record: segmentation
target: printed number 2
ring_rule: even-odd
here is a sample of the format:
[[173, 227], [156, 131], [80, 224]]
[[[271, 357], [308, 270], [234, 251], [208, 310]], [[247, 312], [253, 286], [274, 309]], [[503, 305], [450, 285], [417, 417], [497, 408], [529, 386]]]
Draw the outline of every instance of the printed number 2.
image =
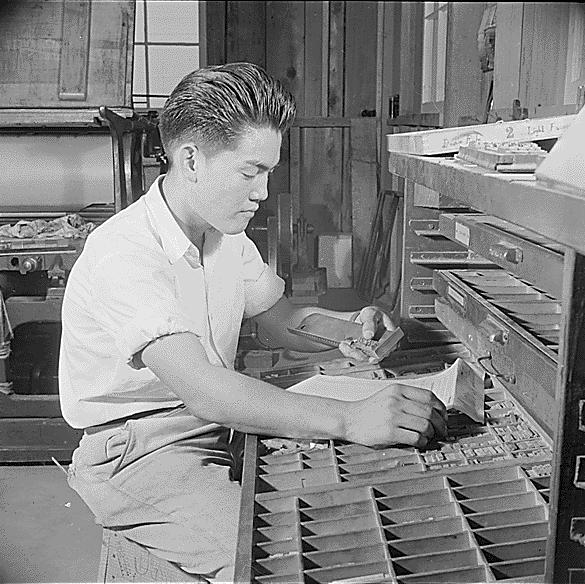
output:
[[507, 127], [506, 130], [506, 138], [509, 139], [513, 138], [514, 134], [514, 128], [512, 127]]

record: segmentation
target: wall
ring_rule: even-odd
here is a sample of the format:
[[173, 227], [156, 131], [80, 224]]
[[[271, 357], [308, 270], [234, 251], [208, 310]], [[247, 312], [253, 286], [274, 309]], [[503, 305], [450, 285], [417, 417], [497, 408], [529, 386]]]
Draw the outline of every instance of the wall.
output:
[[[298, 228], [304, 230], [308, 224], [314, 230], [306, 235], [307, 249], [297, 251], [310, 264], [315, 264], [315, 237], [322, 233], [341, 232], [354, 234], [354, 272], [359, 271], [360, 259], [367, 243], [372, 212], [379, 186], [380, 86], [379, 48], [381, 24], [379, 2], [298, 2], [294, 1], [240, 2], [206, 2], [207, 62], [211, 64], [245, 60], [259, 64], [282, 81], [296, 98], [298, 109], [297, 123], [283, 147], [281, 165], [270, 179], [270, 194], [291, 193], [294, 218], [299, 220]], [[275, 196], [266, 203], [274, 213]]]
[[[537, 117], [575, 112], [576, 90], [585, 80], [585, 8], [579, 3], [496, 3], [495, 59], [483, 69], [478, 44], [478, 34], [483, 18], [494, 2], [449, 2], [447, 6], [447, 28], [442, 53], [433, 57], [437, 67], [445, 67], [445, 91], [436, 91], [444, 100], [431, 104], [422, 104], [424, 21], [430, 7], [421, 2], [374, 2], [340, 1], [310, 2], [248, 2], [218, 1], [206, 3], [207, 61], [212, 64], [244, 59], [258, 63], [283, 81], [297, 99], [299, 110], [298, 130], [291, 133], [292, 144], [284, 144], [282, 166], [271, 180], [270, 193], [293, 193], [293, 212], [315, 228], [305, 255], [312, 262], [314, 234], [330, 232], [352, 232], [354, 236], [354, 273], [358, 274], [368, 242], [375, 211], [377, 193], [386, 190], [402, 191], [402, 182], [385, 172], [385, 134], [395, 132], [492, 122], [518, 115], [511, 106], [517, 98], [530, 116]], [[393, 289], [399, 265], [401, 239], [393, 235], [389, 289]], [[390, 104], [391, 98], [399, 93], [399, 116], [393, 119]], [[400, 232], [400, 212], [394, 230]]]

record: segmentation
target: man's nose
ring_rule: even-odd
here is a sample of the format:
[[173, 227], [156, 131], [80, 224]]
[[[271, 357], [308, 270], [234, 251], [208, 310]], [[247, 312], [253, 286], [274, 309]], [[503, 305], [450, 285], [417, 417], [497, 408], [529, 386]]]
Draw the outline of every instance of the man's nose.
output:
[[269, 194], [268, 191], [268, 175], [259, 178], [251, 195], [252, 198], [257, 201], [263, 201], [267, 199]]

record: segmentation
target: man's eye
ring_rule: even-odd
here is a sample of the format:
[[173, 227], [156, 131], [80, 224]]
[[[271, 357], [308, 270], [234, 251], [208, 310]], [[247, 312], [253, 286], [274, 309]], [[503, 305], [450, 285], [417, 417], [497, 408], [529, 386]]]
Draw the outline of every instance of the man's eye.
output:
[[254, 174], [249, 174], [244, 172], [242, 173], [245, 178], [251, 179], [255, 178], [256, 175]]

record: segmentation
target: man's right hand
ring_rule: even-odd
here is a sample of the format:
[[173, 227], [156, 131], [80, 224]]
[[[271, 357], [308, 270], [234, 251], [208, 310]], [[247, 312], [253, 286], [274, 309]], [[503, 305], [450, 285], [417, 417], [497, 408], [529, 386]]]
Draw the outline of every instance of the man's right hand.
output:
[[404, 444], [424, 448], [433, 437], [441, 438], [446, 436], [446, 422], [447, 416], [444, 404], [430, 391], [402, 384], [397, 384], [388, 387], [363, 400], [351, 403], [346, 425], [348, 441], [372, 447], [384, 447], [394, 444]]

